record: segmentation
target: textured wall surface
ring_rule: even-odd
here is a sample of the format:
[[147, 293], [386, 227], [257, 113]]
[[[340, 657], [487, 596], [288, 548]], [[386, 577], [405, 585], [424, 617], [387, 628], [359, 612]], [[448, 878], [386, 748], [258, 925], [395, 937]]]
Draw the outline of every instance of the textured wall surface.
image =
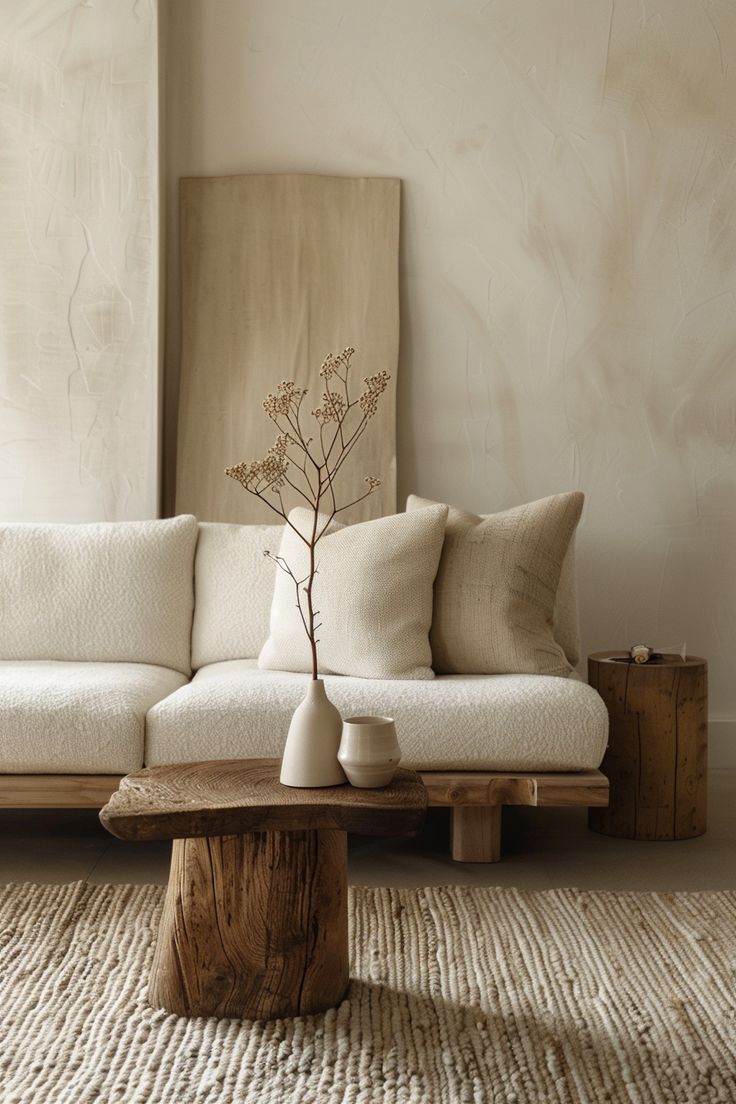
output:
[[0, 517], [6, 520], [84, 521], [150, 517], [156, 515], [158, 459], [158, 210], [157, 41], [155, 0], [0, 0]]
[[[584, 650], [681, 640], [710, 659], [712, 715], [736, 719], [736, 202], [736, 5], [719, 0], [495, 0], [408, 0], [383, 4], [372, 0], [178, 0], [169, 13], [169, 167], [172, 189], [178, 175], [291, 170], [402, 177], [402, 337], [399, 379], [398, 469], [400, 497], [410, 491], [482, 512], [574, 487], [587, 493], [579, 556]], [[176, 286], [171, 282], [170, 397], [176, 400]]]

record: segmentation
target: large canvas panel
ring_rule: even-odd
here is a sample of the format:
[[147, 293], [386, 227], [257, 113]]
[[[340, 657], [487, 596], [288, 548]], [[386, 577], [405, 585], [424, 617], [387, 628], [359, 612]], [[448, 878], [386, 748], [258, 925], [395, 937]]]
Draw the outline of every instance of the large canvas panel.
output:
[[353, 345], [355, 380], [385, 369], [393, 376], [377, 414], [340, 475], [341, 500], [348, 502], [363, 492], [365, 474], [382, 478], [381, 489], [341, 517], [352, 522], [396, 511], [395, 399], [399, 333], [398, 268], [400, 181], [386, 178], [349, 178], [288, 174], [184, 179], [181, 184], [182, 346], [176, 509], [212, 521], [265, 522], [275, 515], [224, 475], [224, 468], [241, 460], [259, 458], [273, 443], [277, 431], [262, 409], [262, 400], [281, 380], [292, 379], [309, 390], [304, 409], [318, 407], [323, 389], [318, 370], [326, 354]]
[[158, 122], [157, 10], [153, 0], [96, 0], [95, 5], [56, 0], [0, 0], [0, 435], [0, 517], [4, 520], [92, 521], [156, 517], [158, 502], [159, 343], [158, 338]]

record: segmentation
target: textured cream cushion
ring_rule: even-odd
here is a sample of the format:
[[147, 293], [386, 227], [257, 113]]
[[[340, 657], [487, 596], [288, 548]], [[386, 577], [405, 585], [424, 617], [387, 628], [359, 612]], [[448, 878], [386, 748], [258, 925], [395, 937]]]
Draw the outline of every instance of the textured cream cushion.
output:
[[192, 633], [192, 665], [195, 670], [204, 665], [229, 659], [257, 657], [268, 636], [276, 566], [263, 554], [267, 550], [277, 552], [285, 525], [242, 525], [219, 523], [200, 523], [195, 562], [195, 606]]
[[[598, 768], [605, 751], [609, 720], [604, 703], [592, 688], [578, 680], [539, 676], [469, 676], [438, 676], [433, 681], [371, 680], [334, 676], [325, 678], [328, 695], [343, 715], [388, 715], [395, 718], [404, 766], [422, 769], [571, 771]], [[147, 721], [146, 764], [204, 759], [281, 755], [292, 714], [306, 693], [306, 675], [258, 670], [253, 660], [221, 663], [200, 669], [192, 682], [152, 708]]]
[[186, 683], [183, 673], [156, 666], [86, 662], [78, 663], [50, 661], [0, 661], [0, 771], [10, 773], [125, 773], [143, 766], [145, 718], [151, 706]]
[[193, 565], [198, 523], [194, 517], [182, 516], [170, 520], [87, 524], [0, 524], [0, 659], [120, 662], [155, 664], [189, 673], [193, 596]]
[[[483, 518], [451, 507], [435, 588], [432, 626], [430, 636], [434, 668], [437, 673], [532, 674], [568, 676], [572, 666], [554, 634], [554, 615], [562, 567], [582, 511], [584, 496], [579, 491], [546, 498]], [[426, 509], [426, 501], [409, 496], [407, 510]]]
[[[368, 678], [429, 679], [433, 677], [428, 635], [432, 617], [433, 586], [443, 542], [447, 506], [435, 505], [414, 512], [389, 516], [349, 526], [338, 526], [322, 538], [317, 546], [318, 573], [314, 585], [314, 606], [319, 612], [318, 651], [320, 671]], [[259, 667], [287, 671], [311, 671], [309, 643], [297, 609], [293, 581], [280, 569], [276, 575], [269, 637], [259, 656]], [[308, 550], [293, 529], [285, 525], [279, 553], [300, 580], [308, 574]], [[292, 510], [288, 519], [302, 533], [309, 533], [313, 515], [306, 509]]]

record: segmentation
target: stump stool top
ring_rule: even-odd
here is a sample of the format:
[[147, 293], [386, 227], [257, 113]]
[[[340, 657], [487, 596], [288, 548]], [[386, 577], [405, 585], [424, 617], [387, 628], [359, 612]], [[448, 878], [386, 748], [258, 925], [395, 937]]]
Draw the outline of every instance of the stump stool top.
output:
[[609, 742], [601, 767], [610, 784], [609, 807], [589, 810], [589, 827], [604, 835], [637, 840], [680, 840], [702, 835], [706, 828], [707, 792], [707, 662], [703, 657], [666, 654], [637, 665], [626, 652], [593, 653], [588, 660], [589, 682], [603, 699], [609, 714]]
[[589, 654], [589, 662], [600, 663], [629, 664], [633, 667], [640, 669], [651, 669], [666, 667], [697, 667], [706, 666], [707, 662], [703, 657], [687, 655], [684, 660], [680, 654], [664, 654], [655, 658], [650, 658], [646, 663], [636, 664], [628, 651], [614, 650]]
[[421, 828], [427, 804], [427, 793], [418, 773], [399, 769], [390, 785], [380, 789], [359, 789], [346, 784], [334, 787], [299, 789], [279, 784], [280, 759], [245, 759], [184, 763], [149, 767], [126, 776], [99, 815], [104, 827], [114, 835], [126, 840], [153, 840], [234, 835], [264, 831], [338, 830], [376, 836], [413, 835]]

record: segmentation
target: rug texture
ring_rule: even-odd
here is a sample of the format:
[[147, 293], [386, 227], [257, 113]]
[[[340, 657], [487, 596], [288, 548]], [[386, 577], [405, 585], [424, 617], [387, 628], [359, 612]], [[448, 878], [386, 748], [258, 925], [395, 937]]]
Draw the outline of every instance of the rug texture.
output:
[[155, 886], [95, 886], [80, 883], [58, 887], [28, 885], [0, 887], [0, 1100], [5, 1104], [120, 1102], [183, 1104], [281, 1104], [502, 1102], [506, 1104], [618, 1104], [736, 1102], [736, 893], [650, 894], [462, 888], [351, 890], [353, 978], [347, 1000], [328, 1014], [269, 1023], [176, 1017], [146, 1006], [146, 983], [163, 891]]

